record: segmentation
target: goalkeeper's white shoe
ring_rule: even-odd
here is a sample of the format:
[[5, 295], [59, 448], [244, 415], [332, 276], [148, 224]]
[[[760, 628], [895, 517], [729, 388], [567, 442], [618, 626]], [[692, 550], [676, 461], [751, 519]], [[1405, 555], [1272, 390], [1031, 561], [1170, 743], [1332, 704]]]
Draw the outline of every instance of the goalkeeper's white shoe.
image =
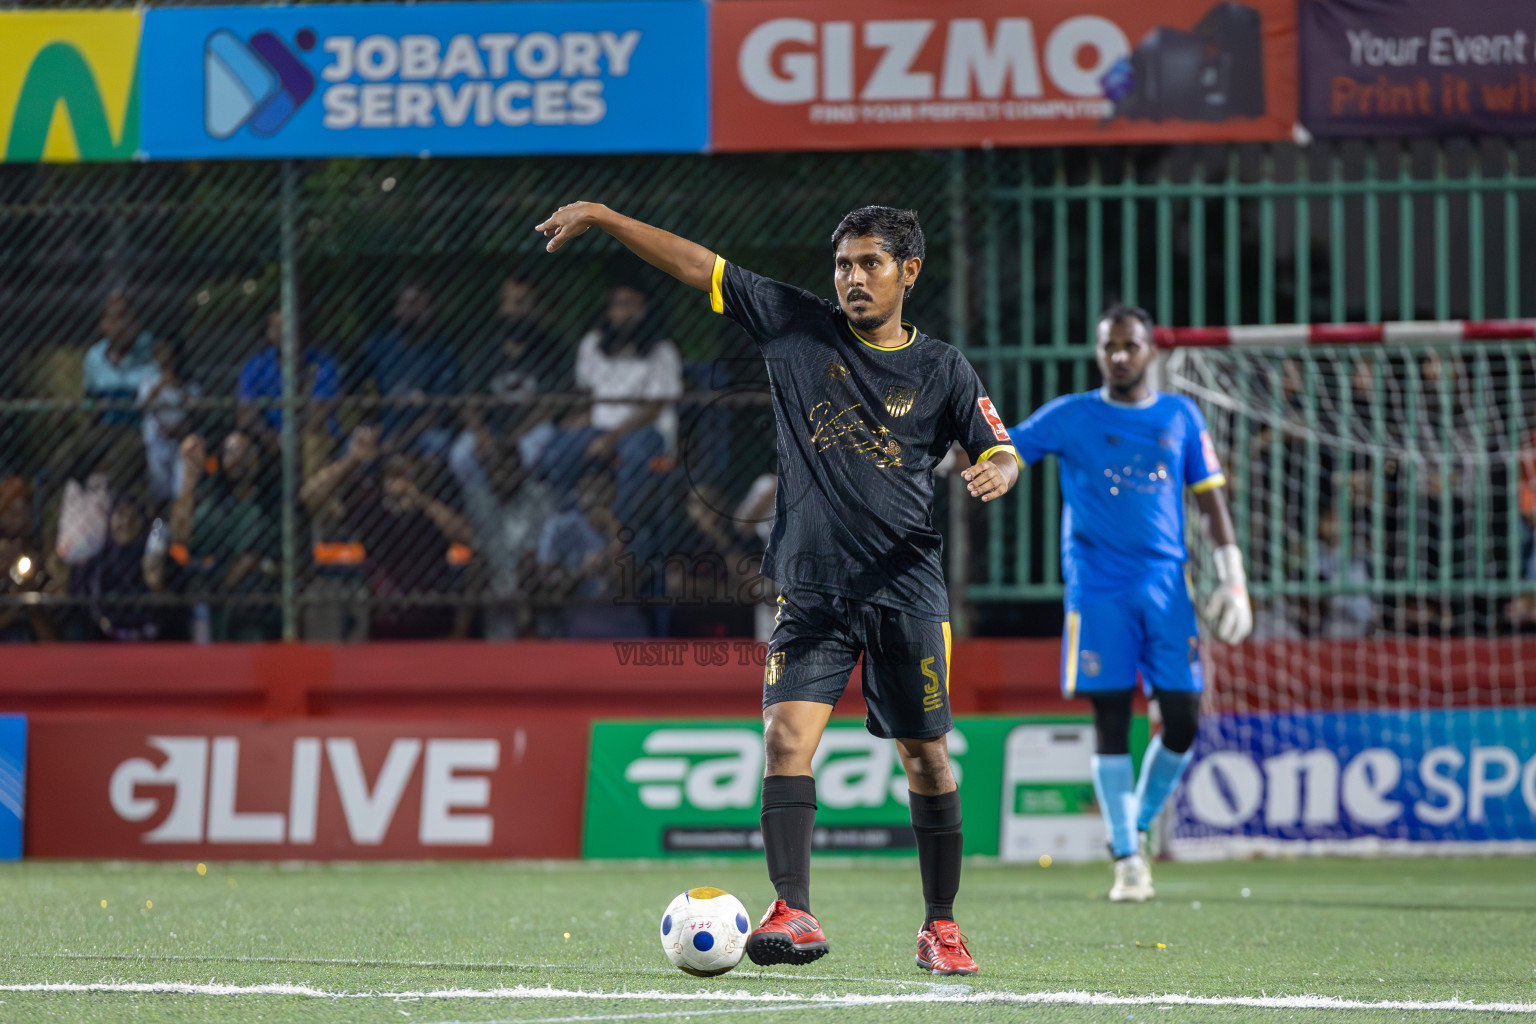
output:
[[1108, 895], [1111, 902], [1145, 902], [1155, 895], [1149, 864], [1140, 852], [1130, 856], [1118, 859], [1114, 862], [1115, 881]]

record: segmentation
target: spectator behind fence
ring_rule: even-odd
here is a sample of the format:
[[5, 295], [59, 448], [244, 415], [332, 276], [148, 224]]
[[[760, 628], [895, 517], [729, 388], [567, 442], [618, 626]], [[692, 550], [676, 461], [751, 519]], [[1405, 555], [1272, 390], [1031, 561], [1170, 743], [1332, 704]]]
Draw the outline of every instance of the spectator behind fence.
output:
[[417, 464], [407, 455], [381, 456], [376, 428], [358, 428], [341, 457], [306, 481], [300, 497], [310, 507], [336, 519], [338, 527], [362, 546], [366, 559], [366, 587], [375, 604], [370, 632], [377, 639], [418, 639], [447, 637], [455, 626], [454, 608], [444, 605], [393, 603], [402, 599], [443, 596], [456, 588], [454, 568], [448, 564], [454, 545], [472, 545], [475, 533], [469, 523], [443, 502], [425, 495], [416, 479]]
[[526, 632], [530, 622], [527, 600], [536, 571], [535, 558], [543, 525], [555, 512], [555, 505], [547, 484], [529, 478], [512, 436], [466, 432], [455, 445], [449, 465], [464, 497], [464, 505], [475, 533], [474, 576], [493, 600], [485, 607], [484, 632], [487, 640], [511, 640]]
[[224, 438], [219, 459], [210, 464], [203, 439], [191, 434], [181, 443], [182, 487], [171, 514], [171, 537], [183, 566], [187, 590], [212, 604], [210, 630], [212, 640], [273, 640], [280, 634], [280, 620], [274, 604], [229, 601], [272, 590], [277, 577], [280, 552], [280, 521], [274, 493], [260, 485], [260, 450], [245, 433], [234, 431]]
[[69, 592], [85, 599], [90, 623], [90, 635], [98, 639], [125, 641], [157, 640], [163, 634], [162, 612], [148, 598], [165, 590], [165, 558], [167, 542], [164, 524], [157, 519], [151, 531], [141, 496], [131, 492], [116, 497], [111, 510], [105, 548], [76, 569], [69, 581]]
[[481, 444], [488, 434], [508, 439], [518, 446], [519, 457], [525, 465], [535, 465], [557, 429], [557, 423], [568, 410], [562, 399], [538, 397], [574, 390], [571, 358], [543, 327], [538, 296], [533, 284], [515, 275], [505, 278], [498, 292], [497, 341], [487, 377], [488, 404], [468, 406], [465, 411], [466, 432], [479, 436]]
[[427, 405], [430, 399], [453, 396], [459, 392], [459, 365], [452, 351], [434, 332], [436, 313], [433, 291], [425, 282], [414, 278], [401, 287], [393, 309], [394, 325], [368, 342], [355, 380], [368, 384], [385, 402], [370, 419], [381, 426], [383, 446], [389, 451], [412, 451], [425, 456], [444, 457], [452, 440], [451, 417], [442, 407]]
[[180, 344], [169, 340], [156, 340], [153, 344], [154, 372], [140, 382], [137, 398], [142, 412], [141, 432], [144, 443], [149, 495], [152, 502], [159, 504], [173, 500], [181, 491], [181, 469], [180, 444], [188, 429], [188, 414], [184, 406], [186, 399], [200, 397], [201, 389], [197, 384], [187, 381], [183, 374], [183, 353]]
[[[153, 335], [139, 326], [136, 314], [125, 292], [118, 288], [107, 295], [99, 324], [103, 336], [86, 351], [83, 361], [83, 390], [87, 399], [137, 401], [141, 384], [159, 374], [153, 352]], [[104, 411], [101, 423], [131, 423], [137, 419], [137, 413], [130, 409]]]
[[[285, 324], [282, 312], [274, 309], [265, 321], [266, 346], [247, 359], [241, 368], [237, 388], [237, 426], [270, 453], [278, 451], [284, 412], [274, 404], [282, 397], [282, 373], [281, 346]], [[297, 428], [303, 438], [316, 433], [334, 435], [338, 429], [334, 420], [334, 406], [340, 390], [338, 364], [332, 356], [302, 347], [297, 356], [298, 376], [294, 389], [297, 400], [302, 403], [297, 421]]]
[[545, 449], [539, 465], [568, 503], [572, 498], [572, 474], [591, 461], [615, 467], [614, 510], [621, 525], [635, 531], [630, 547], [640, 562], [647, 565], [656, 552], [656, 535], [665, 511], [655, 506], [658, 490], [652, 461], [675, 452], [678, 419], [675, 404], [683, 392], [681, 359], [676, 345], [666, 338], [660, 318], [650, 306], [647, 294], [637, 286], [622, 284], [611, 287], [603, 319], [578, 344], [575, 366], [575, 384], [591, 394], [591, 406], [584, 425], [561, 431]]
[[[28, 595], [57, 594], [66, 580], [67, 572], [55, 556], [45, 556], [43, 545], [36, 535], [32, 488], [23, 477], [13, 476], [0, 480], [0, 595], [19, 601]], [[16, 604], [0, 604], [0, 642], [24, 642], [56, 639], [56, 632], [47, 609], [39, 605]]]
[[546, 637], [594, 638], [647, 636], [650, 620], [637, 606], [620, 601], [633, 601], [633, 596], [622, 593], [625, 587], [618, 570], [623, 546], [617, 537], [620, 525], [613, 512], [616, 486], [613, 472], [605, 467], [589, 467], [577, 480], [578, 505], [555, 514], [544, 522], [539, 541], [537, 559], [543, 601], [564, 606], [540, 612], [539, 632]]
[[[1362, 538], [1354, 538], [1349, 559], [1345, 560], [1338, 517], [1334, 507], [1325, 507], [1319, 512], [1316, 557], [1312, 569], [1313, 578], [1324, 584], [1364, 586], [1371, 582], [1371, 569], [1368, 551]], [[1330, 639], [1349, 639], [1369, 636], [1374, 628], [1376, 615], [1372, 595], [1357, 591], [1352, 593], [1331, 595], [1323, 599], [1321, 612], [1315, 624], [1312, 635]]]

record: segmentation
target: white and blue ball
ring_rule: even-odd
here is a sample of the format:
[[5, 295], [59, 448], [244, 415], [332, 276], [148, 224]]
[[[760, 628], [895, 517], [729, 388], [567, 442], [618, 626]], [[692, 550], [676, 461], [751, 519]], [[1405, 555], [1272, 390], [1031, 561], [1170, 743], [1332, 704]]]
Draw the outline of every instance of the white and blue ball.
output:
[[670, 962], [684, 972], [701, 977], [717, 976], [734, 968], [742, 960], [746, 940], [752, 929], [744, 906], [736, 897], [718, 888], [700, 887], [688, 890], [675, 898], [668, 906], [661, 922], [660, 935], [663, 948]]

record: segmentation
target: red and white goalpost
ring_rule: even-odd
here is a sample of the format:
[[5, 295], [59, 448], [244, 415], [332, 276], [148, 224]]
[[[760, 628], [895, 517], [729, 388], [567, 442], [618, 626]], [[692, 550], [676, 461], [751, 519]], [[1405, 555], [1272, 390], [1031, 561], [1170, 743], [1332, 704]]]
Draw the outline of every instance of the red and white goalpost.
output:
[[[1161, 386], [1196, 399], [1227, 470], [1229, 499], [1247, 561], [1256, 619], [1255, 637], [1236, 648], [1205, 642], [1210, 715], [1168, 827], [1168, 849], [1177, 857], [1227, 856], [1274, 849], [1434, 851], [1536, 850], [1536, 415], [1536, 320], [1159, 328]], [[1212, 585], [1208, 543], [1191, 514], [1191, 566], [1197, 598]]]

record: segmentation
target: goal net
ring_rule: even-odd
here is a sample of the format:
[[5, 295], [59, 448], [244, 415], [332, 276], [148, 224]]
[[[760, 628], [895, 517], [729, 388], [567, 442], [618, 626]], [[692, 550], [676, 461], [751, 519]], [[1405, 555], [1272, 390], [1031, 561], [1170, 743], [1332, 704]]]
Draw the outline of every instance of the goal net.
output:
[[[1253, 638], [1238, 646], [1202, 643], [1208, 683], [1207, 712], [1188, 777], [1167, 824], [1166, 847], [1174, 857], [1230, 856], [1274, 850], [1434, 852], [1536, 849], [1536, 430], [1536, 346], [1530, 340], [1406, 344], [1176, 347], [1163, 359], [1163, 385], [1198, 402], [1227, 473], [1229, 502], [1248, 570], [1255, 620]], [[1215, 585], [1208, 538], [1191, 503], [1190, 564], [1197, 601]]]

